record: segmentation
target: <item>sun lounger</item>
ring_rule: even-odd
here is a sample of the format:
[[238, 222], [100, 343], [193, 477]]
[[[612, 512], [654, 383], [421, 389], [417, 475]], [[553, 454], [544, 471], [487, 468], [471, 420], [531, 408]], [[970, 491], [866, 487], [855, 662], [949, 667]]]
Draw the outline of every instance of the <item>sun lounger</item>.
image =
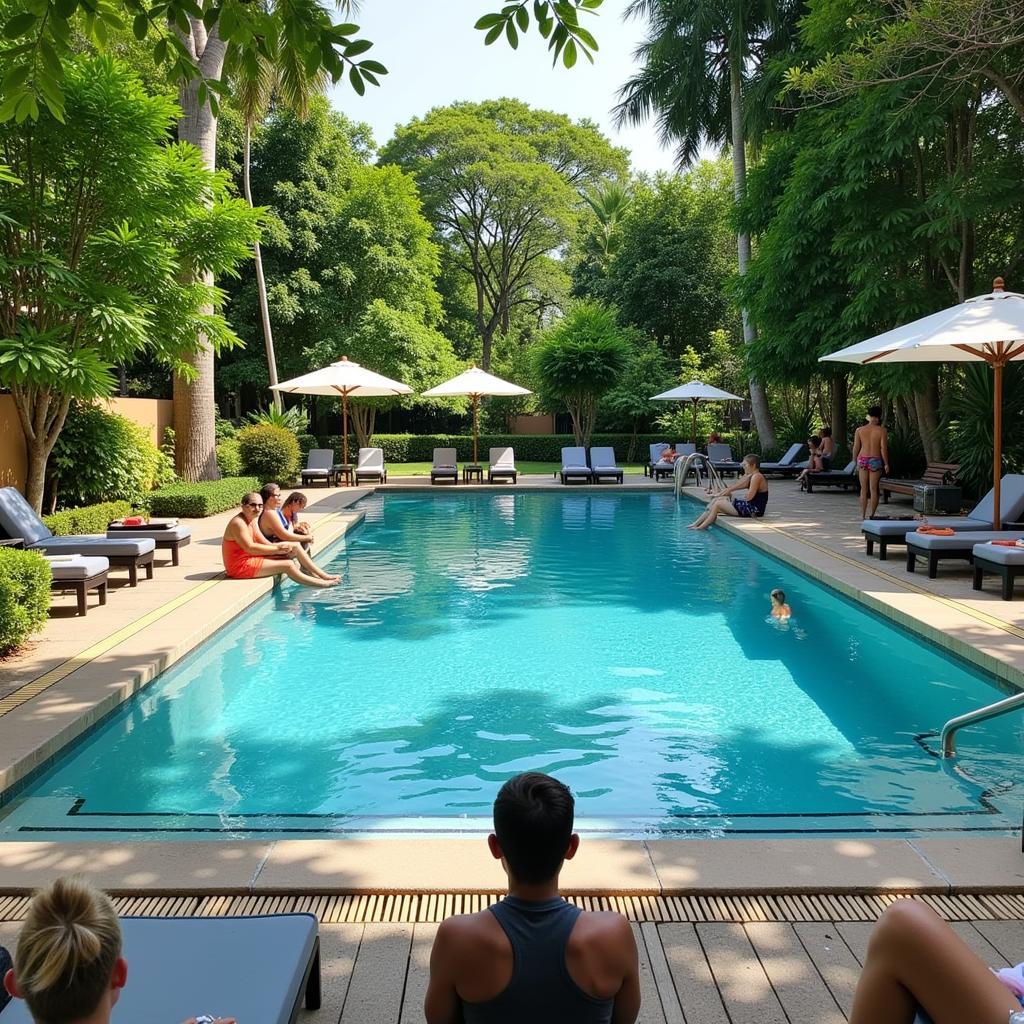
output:
[[[303, 1002], [307, 1010], [319, 1009], [321, 999], [319, 936], [316, 916], [309, 914], [283, 914], [265, 916], [210, 918], [121, 918], [124, 956], [129, 965], [128, 983], [121, 991], [112, 1019], [127, 1022], [180, 1022], [203, 1014], [234, 1017], [243, 1024], [295, 1024]], [[0, 1015], [1, 1024], [32, 1024], [24, 1002], [16, 998]]]
[[655, 443], [649, 445], [649, 461], [644, 467], [644, 476], [653, 476], [653, 468], [658, 462], [662, 453], [670, 446], [666, 443]]
[[804, 468], [807, 463], [797, 464], [795, 460], [805, 446], [801, 443], [794, 443], [778, 462], [761, 462], [760, 467], [761, 473], [772, 473], [784, 476], [794, 476]]
[[891, 493], [904, 495], [913, 498], [916, 486], [925, 485], [940, 486], [955, 481], [961, 467], [957, 464], [939, 463], [928, 463], [920, 479], [903, 479], [884, 477], [879, 481], [879, 490], [884, 503], [888, 503]]
[[707, 445], [707, 456], [713, 467], [719, 474], [732, 473], [738, 476], [742, 470], [742, 463], [734, 459], [731, 448], [728, 444], [712, 442]]
[[179, 553], [181, 548], [191, 543], [191, 529], [172, 520], [153, 520], [148, 523], [137, 525], [126, 525], [121, 521], [115, 521], [108, 526], [106, 537], [113, 540], [123, 537], [138, 538], [148, 538], [153, 540], [157, 550], [169, 550], [171, 554], [171, 564], [175, 566], [179, 565]]
[[975, 545], [972, 552], [973, 571], [973, 590], [981, 591], [984, 573], [998, 575], [1001, 579], [1001, 596], [1004, 601], [1012, 600], [1015, 580], [1024, 574], [1024, 547], [1010, 547], [984, 542]]
[[97, 591], [99, 605], [106, 605], [109, 560], [105, 557], [85, 557], [77, 555], [63, 556], [45, 556], [50, 566], [52, 578], [51, 591], [73, 590], [77, 598], [77, 613], [83, 616], [87, 614], [87, 593], [93, 590]]
[[616, 465], [615, 453], [612, 447], [599, 447], [591, 447], [591, 471], [594, 482], [599, 483], [601, 479], [611, 479], [615, 482], [622, 484], [624, 480], [624, 471]]
[[490, 449], [489, 456], [488, 482], [492, 483], [499, 479], [510, 479], [515, 484], [517, 480], [518, 473], [515, 466], [514, 450], [510, 447], [495, 447]]
[[843, 470], [809, 471], [806, 477], [806, 491], [812, 494], [814, 486], [842, 486], [844, 491], [853, 486], [859, 488], [859, 479], [856, 469], [856, 462], [851, 460]]
[[560, 471], [560, 478], [563, 485], [572, 480], [581, 481], [588, 484], [592, 477], [592, 472], [586, 461], [586, 451], [584, 447], [562, 447], [561, 452], [562, 465]]
[[113, 539], [97, 535], [71, 536], [55, 536], [40, 520], [18, 490], [12, 487], [0, 488], [0, 528], [6, 537], [21, 537], [27, 549], [35, 549], [47, 554], [74, 554], [107, 558], [111, 566], [128, 568], [130, 586], [137, 586], [139, 568], [145, 568], [147, 578], [152, 579], [155, 545], [152, 539], [145, 537], [136, 539], [127, 537]]
[[356, 485], [362, 480], [372, 480], [382, 483], [387, 483], [387, 472], [384, 462], [383, 450], [379, 448], [359, 448], [357, 465], [354, 472]]
[[301, 472], [301, 484], [306, 486], [316, 481], [323, 481], [326, 486], [330, 485], [333, 475], [333, 467], [335, 462], [334, 451], [330, 449], [311, 449], [308, 454], [306, 467]]
[[455, 448], [434, 448], [433, 453], [433, 459], [430, 474], [431, 485], [440, 480], [450, 480], [457, 485], [458, 477], [457, 452]]
[[1013, 532], [981, 531], [960, 531], [950, 535], [921, 534], [916, 532], [911, 532], [906, 535], [907, 552], [906, 565], [907, 572], [914, 572], [918, 557], [926, 562], [929, 579], [936, 579], [939, 561], [956, 560], [971, 561], [975, 545], [981, 544], [994, 539], [1015, 539], [1024, 533], [1019, 529]]
[[[861, 529], [866, 541], [866, 554], [871, 555], [875, 544], [879, 545], [879, 559], [886, 560], [887, 546], [904, 544], [908, 533], [915, 531], [922, 521], [914, 519], [904, 520], [863, 520]], [[936, 517], [933, 521], [935, 525], [951, 528], [958, 532], [991, 530], [994, 507], [993, 491], [989, 491], [966, 517]], [[1024, 516], [1024, 474], [1007, 474], [1001, 480], [1000, 519], [1003, 524], [1019, 522]]]
[[[664, 477], [673, 475], [675, 462], [667, 463], [659, 461], [651, 465], [651, 476], [657, 481]], [[677, 458], [675, 461], [696, 453], [696, 443], [688, 442], [686, 443], [679, 443], [674, 446]]]

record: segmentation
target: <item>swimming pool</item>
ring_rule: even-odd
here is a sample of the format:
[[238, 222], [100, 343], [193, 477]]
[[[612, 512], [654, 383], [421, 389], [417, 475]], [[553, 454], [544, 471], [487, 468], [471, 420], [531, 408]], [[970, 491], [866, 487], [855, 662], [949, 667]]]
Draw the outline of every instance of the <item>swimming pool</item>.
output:
[[[528, 768], [550, 771], [574, 788], [580, 830], [597, 834], [677, 836], [1006, 833], [1020, 825], [1022, 798], [1014, 786], [1022, 740], [1018, 717], [999, 718], [961, 734], [958, 768], [937, 760], [937, 731], [948, 718], [1001, 696], [985, 677], [722, 531], [687, 532], [695, 508], [664, 493], [609, 492], [599, 494], [479, 492], [370, 495], [359, 504], [366, 521], [331, 550], [329, 562], [344, 584], [330, 591], [305, 591], [288, 583], [95, 728], [0, 812], [2, 838], [195, 838], [260, 834], [301, 836], [467, 832], [486, 829], [493, 794], [505, 777]], [[768, 592], [783, 587], [796, 617], [787, 629], [768, 619]]]

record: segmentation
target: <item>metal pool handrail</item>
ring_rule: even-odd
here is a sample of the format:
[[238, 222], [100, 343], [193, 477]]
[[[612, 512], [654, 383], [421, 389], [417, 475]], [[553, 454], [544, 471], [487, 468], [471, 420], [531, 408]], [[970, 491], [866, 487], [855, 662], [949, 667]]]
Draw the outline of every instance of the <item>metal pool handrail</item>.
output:
[[956, 756], [955, 743], [955, 734], [960, 728], [988, 720], [1020, 708], [1024, 707], [1024, 691], [994, 703], [956, 717], [948, 721], [941, 730], [940, 739], [941, 754], [943, 758], [951, 758]]
[[674, 466], [674, 491], [676, 499], [680, 496], [687, 476], [692, 468], [699, 486], [701, 482], [700, 469], [702, 464], [708, 474], [709, 486], [714, 489], [724, 486], [724, 482], [708, 456], [703, 453], [695, 452], [677, 460]]

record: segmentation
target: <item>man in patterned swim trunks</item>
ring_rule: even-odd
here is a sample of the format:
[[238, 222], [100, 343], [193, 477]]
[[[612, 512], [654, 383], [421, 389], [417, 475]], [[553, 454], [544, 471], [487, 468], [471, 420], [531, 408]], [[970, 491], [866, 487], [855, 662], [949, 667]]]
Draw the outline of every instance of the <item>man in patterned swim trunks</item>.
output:
[[881, 408], [876, 405], [868, 409], [868, 423], [857, 429], [854, 440], [853, 457], [856, 461], [860, 483], [860, 518], [865, 519], [875, 514], [879, 501], [879, 484], [883, 471], [887, 474], [889, 470], [889, 457], [887, 439], [887, 430], [881, 424]]

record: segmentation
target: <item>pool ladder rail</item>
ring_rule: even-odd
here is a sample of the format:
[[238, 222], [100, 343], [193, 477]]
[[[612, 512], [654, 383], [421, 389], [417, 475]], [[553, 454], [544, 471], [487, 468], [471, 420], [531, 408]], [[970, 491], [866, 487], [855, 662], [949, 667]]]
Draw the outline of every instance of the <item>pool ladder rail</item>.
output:
[[701, 469], [707, 472], [708, 482], [708, 487], [714, 490], [724, 487], [724, 481], [707, 455], [698, 451], [676, 460], [674, 467], [674, 493], [678, 500], [685, 485], [688, 475], [692, 471], [699, 487], [702, 483]]
[[959, 729], [991, 719], [1024, 707], [1024, 693], [1023, 691], [986, 706], [953, 718], [942, 727], [940, 738], [941, 757], [952, 758], [956, 756], [955, 735]]

